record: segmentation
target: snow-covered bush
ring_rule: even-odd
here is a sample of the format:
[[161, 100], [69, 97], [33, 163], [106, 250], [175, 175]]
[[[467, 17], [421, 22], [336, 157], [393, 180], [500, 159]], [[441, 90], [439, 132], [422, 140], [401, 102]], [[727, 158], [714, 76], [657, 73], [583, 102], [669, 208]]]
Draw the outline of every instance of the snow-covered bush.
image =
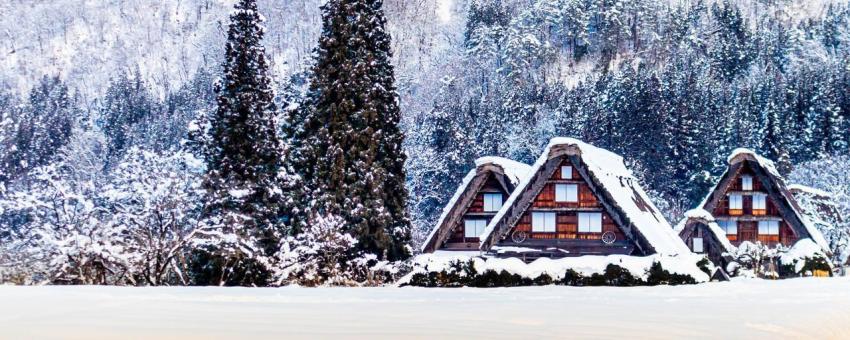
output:
[[791, 249], [784, 253], [779, 258], [779, 272], [781, 277], [796, 277], [809, 276], [832, 275], [832, 268], [830, 265], [829, 257], [823, 252], [819, 246], [809, 239], [804, 239], [797, 242]]
[[590, 256], [552, 260], [543, 258], [527, 264], [516, 258], [505, 259], [459, 256], [444, 257], [435, 255], [421, 255], [414, 260], [413, 270], [398, 283], [404, 286], [445, 287], [504, 287], [550, 285], [550, 284], [576, 286], [631, 286], [692, 284], [708, 281], [709, 276], [696, 266], [697, 258], [678, 258], [658, 256], [634, 257], [617, 255], [605, 256]]
[[764, 245], [760, 243], [742, 242], [733, 253], [729, 254], [734, 260], [727, 265], [727, 271], [731, 276], [776, 279], [781, 279], [827, 273], [831, 274], [831, 268], [829, 258], [814, 242], [808, 239], [802, 239], [789, 248], [779, 245], [773, 248]]
[[352, 281], [348, 268], [347, 253], [358, 241], [350, 235], [342, 232], [344, 221], [339, 216], [313, 216], [303, 231], [296, 236], [285, 239], [281, 247], [279, 280], [281, 284], [297, 284], [305, 286], [334, 285], [351, 285]]

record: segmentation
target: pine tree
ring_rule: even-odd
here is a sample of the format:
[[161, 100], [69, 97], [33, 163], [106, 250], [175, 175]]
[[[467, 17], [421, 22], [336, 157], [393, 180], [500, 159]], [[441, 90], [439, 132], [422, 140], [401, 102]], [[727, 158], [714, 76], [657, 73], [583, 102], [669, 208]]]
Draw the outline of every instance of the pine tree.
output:
[[309, 92], [308, 111], [298, 135], [293, 141], [293, 154], [304, 179], [312, 190], [311, 199], [304, 203], [321, 216], [337, 215], [344, 220], [349, 233], [358, 239], [357, 249], [391, 260], [401, 259], [410, 255], [407, 244], [410, 238], [409, 218], [406, 211], [407, 195], [404, 165], [406, 157], [402, 149], [403, 135], [399, 128], [400, 114], [394, 80], [394, 71], [390, 61], [390, 38], [385, 29], [386, 21], [380, 0], [330, 0], [323, 7], [323, 30], [316, 53], [317, 57]]
[[276, 107], [262, 41], [264, 32], [255, 0], [239, 0], [232, 14], [225, 51], [224, 77], [216, 86], [218, 107], [210, 119], [209, 153], [206, 157], [207, 169], [204, 186], [207, 190], [207, 206], [204, 214], [205, 222], [214, 232], [208, 233], [217, 237], [201, 243], [205, 252], [198, 253], [194, 261], [195, 280], [197, 284], [266, 285], [271, 277], [268, 259], [277, 251], [290, 201], [285, 194], [290, 178], [281, 166], [281, 148], [275, 129]]
[[136, 125], [152, 115], [156, 110], [156, 104], [145, 83], [141, 78], [140, 72], [136, 70], [134, 74], [121, 73], [117, 78], [113, 79], [107, 91], [101, 107], [101, 118], [103, 122], [103, 130], [108, 140], [108, 165], [115, 164], [120, 160], [127, 149], [135, 143], [133, 131]]

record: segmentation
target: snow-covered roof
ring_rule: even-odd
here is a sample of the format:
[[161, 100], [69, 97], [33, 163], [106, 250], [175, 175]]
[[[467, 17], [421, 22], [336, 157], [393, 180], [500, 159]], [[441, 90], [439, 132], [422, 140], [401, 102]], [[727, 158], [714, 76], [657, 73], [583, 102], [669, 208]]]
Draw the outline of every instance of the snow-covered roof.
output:
[[522, 180], [527, 177], [530, 172], [531, 167], [529, 165], [511, 160], [506, 158], [490, 156], [478, 158], [475, 162], [476, 168], [486, 165], [494, 165], [500, 167], [507, 178], [513, 185], [517, 185]]
[[714, 234], [716, 238], [727, 251], [730, 251], [736, 249], [728, 239], [725, 232], [719, 226], [716, 222], [715, 217], [707, 211], [703, 209], [693, 209], [686, 212], [684, 218], [679, 222], [675, 228], [676, 233], [681, 233], [686, 226], [688, 221], [695, 220], [702, 222], [707, 225], [709, 230]]
[[475, 160], [475, 168], [471, 169], [464, 178], [455, 193], [444, 207], [440, 217], [425, 240], [420, 249], [423, 253], [428, 245], [436, 235], [440, 227], [444, 222], [447, 217], [462, 195], [467, 189], [482, 167], [488, 165], [493, 165], [501, 168], [507, 179], [515, 186], [527, 177], [531, 173], [529, 165], [505, 158], [494, 156], [485, 156]]
[[[604, 149], [596, 147], [574, 138], [556, 137], [551, 140], [538, 159], [532, 166], [530, 174], [538, 173], [550, 158], [550, 151], [556, 146], [564, 146], [577, 148], [589, 174], [595, 179], [600, 187], [608, 192], [613, 199], [612, 204], [619, 208], [631, 224], [651, 245], [657, 253], [669, 255], [687, 254], [689, 250], [674, 232], [673, 229], [641, 187], [631, 171], [627, 169], [621, 156]], [[481, 238], [481, 246], [484, 251], [486, 240], [499, 235], [493, 235], [496, 227], [510, 209], [529, 186], [534, 175], [528, 175], [517, 187], [505, 202], [502, 208], [486, 227]], [[637, 205], [643, 202], [648, 209], [643, 209]]]
[[787, 188], [793, 192], [795, 191], [813, 195], [816, 196], [826, 198], [831, 198], [834, 196], [831, 193], [815, 188], [799, 184], [790, 184]]
[[763, 157], [754, 151], [750, 149], [746, 148], [736, 148], [730, 155], [727, 159], [728, 164], [731, 165], [741, 160], [746, 159], [741, 156], [750, 156], [764, 169], [771, 173], [771, 175], [782, 178], [775, 165], [773, 161]]
[[[792, 210], [814, 242], [819, 245], [822, 249], [828, 253], [831, 251], [828, 243], [822, 234], [812, 222], [807, 217], [797, 203], [795, 199], [789, 190], [785, 185], [783, 176], [777, 170], [774, 162], [760, 155], [751, 149], [743, 148], [738, 148], [733, 151], [727, 159], [728, 165], [732, 165], [745, 160], [753, 160], [760, 167], [766, 171], [779, 188], [780, 195], [784, 198]], [[704, 208], [720, 185], [719, 181], [708, 193], [699, 206]], [[721, 177], [721, 179], [729, 175], [729, 169], [728, 167]]]

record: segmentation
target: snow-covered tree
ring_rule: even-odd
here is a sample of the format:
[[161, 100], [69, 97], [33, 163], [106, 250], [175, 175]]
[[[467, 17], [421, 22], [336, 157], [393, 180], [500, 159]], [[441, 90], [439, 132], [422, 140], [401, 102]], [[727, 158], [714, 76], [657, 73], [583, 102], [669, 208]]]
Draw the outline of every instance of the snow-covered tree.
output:
[[193, 265], [197, 271], [195, 279], [199, 284], [266, 285], [271, 278], [268, 258], [276, 251], [290, 212], [291, 202], [287, 192], [291, 177], [281, 165], [282, 151], [276, 131], [276, 107], [264, 48], [262, 44], [265, 29], [262, 25], [263, 18], [258, 11], [255, 0], [240, 0], [231, 15], [223, 67], [223, 79], [215, 86], [218, 96], [217, 111], [209, 118], [209, 133], [206, 159], [207, 171], [203, 184], [207, 192], [207, 203], [204, 214], [204, 227], [215, 230], [204, 234], [207, 238], [198, 244], [200, 248]]
[[330, 0], [323, 7], [323, 30], [316, 53], [316, 59], [304, 115], [304, 120], [292, 143], [294, 161], [311, 191], [309, 199], [302, 202], [320, 216], [340, 216], [345, 222], [345, 231], [358, 239], [357, 249], [391, 259], [401, 259], [409, 256], [410, 223], [406, 209], [407, 199], [404, 164], [406, 159], [402, 146], [404, 136], [400, 128], [401, 113], [399, 109], [390, 49], [390, 38], [385, 29], [386, 21], [382, 8], [383, 2], [378, 0]]
[[129, 150], [124, 160], [116, 166], [109, 183], [102, 192], [103, 203], [110, 213], [109, 226], [123, 231], [124, 247], [123, 252], [126, 256], [129, 273], [136, 284], [151, 285], [189, 284], [191, 279], [187, 269], [187, 256], [190, 252], [194, 239], [203, 235], [199, 220], [203, 207], [201, 181], [203, 173], [203, 162], [184, 152], [163, 155], [134, 148]]

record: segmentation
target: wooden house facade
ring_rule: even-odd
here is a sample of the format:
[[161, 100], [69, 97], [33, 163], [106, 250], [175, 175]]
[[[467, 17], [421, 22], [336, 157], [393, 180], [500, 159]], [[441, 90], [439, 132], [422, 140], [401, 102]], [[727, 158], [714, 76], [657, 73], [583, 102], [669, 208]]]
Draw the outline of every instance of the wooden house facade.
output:
[[445, 207], [442, 215], [423, 245], [421, 251], [425, 253], [432, 253], [436, 251], [479, 251], [480, 236], [490, 221], [502, 207], [504, 202], [521, 180], [527, 176], [530, 166], [500, 157], [483, 157], [475, 161], [475, 168], [469, 172], [454, 195]]
[[725, 232], [720, 228], [715, 219], [710, 213], [701, 209], [696, 209], [687, 212], [685, 218], [677, 225], [675, 229], [688, 248], [694, 253], [699, 254], [703, 254], [725, 273], [725, 268], [732, 260], [730, 253], [734, 252], [735, 247], [728, 239]]
[[559, 257], [593, 255], [646, 255], [661, 253], [673, 255], [687, 251], [659, 210], [653, 205], [618, 155], [571, 138], [554, 138], [532, 168], [531, 173], [510, 196], [501, 210], [488, 226], [481, 241], [481, 250], [495, 256], [504, 257], [520, 257], [527, 261], [542, 257]]
[[709, 212], [732, 245], [737, 246], [746, 241], [755, 243], [760, 242], [771, 247], [779, 245], [790, 247], [800, 239], [809, 238], [829, 253], [829, 247], [818, 229], [806, 219], [801, 208], [788, 189], [772, 162], [747, 149], [737, 149], [728, 159], [729, 166], [714, 189], [710, 192], [701, 205], [702, 209]]

